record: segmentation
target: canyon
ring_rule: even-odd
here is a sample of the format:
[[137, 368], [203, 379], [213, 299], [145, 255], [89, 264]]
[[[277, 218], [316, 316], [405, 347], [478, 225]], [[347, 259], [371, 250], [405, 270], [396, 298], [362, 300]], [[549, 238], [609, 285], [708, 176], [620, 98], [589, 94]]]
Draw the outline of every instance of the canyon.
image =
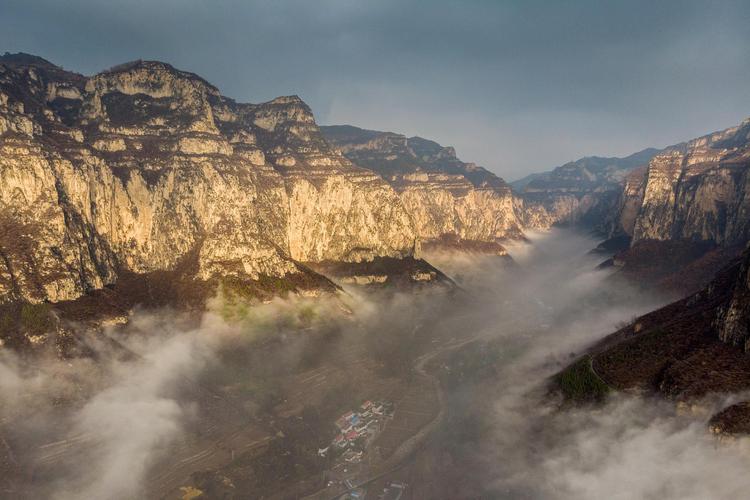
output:
[[[0, 489], [16, 498], [153, 497], [238, 498], [248, 490], [262, 498], [333, 498], [366, 487], [378, 491], [409, 482], [412, 498], [507, 496], [601, 498], [601, 490], [581, 492], [570, 457], [620, 424], [603, 421], [615, 414], [677, 448], [711, 453], [696, 428], [730, 440], [746, 434], [750, 428], [750, 357], [750, 178], [750, 121], [662, 149], [648, 148], [623, 158], [587, 157], [509, 183], [483, 167], [458, 159], [455, 149], [424, 138], [345, 125], [319, 126], [309, 106], [296, 95], [257, 104], [235, 102], [201, 77], [157, 61], [133, 61], [90, 76], [73, 73], [31, 54], [5, 54], [0, 62], [0, 394], [11, 403], [0, 410]], [[373, 401], [391, 401], [396, 414], [376, 420], [379, 432], [351, 463], [330, 450], [335, 417]], [[610, 456], [587, 467], [595, 471], [620, 464]], [[620, 432], [625, 451], [639, 449], [636, 438]], [[688, 427], [665, 430], [663, 415]], [[685, 466], [694, 476], [710, 481], [701, 467]], [[731, 477], [738, 461], [722, 468]]]
[[251, 283], [261, 290], [273, 279], [307, 294], [331, 285], [312, 269], [319, 263], [360, 263], [382, 258], [420, 257], [421, 248], [472, 248], [503, 255], [502, 242], [523, 239], [525, 232], [567, 223], [589, 227], [632, 247], [655, 242], [703, 242], [724, 248], [738, 246], [748, 239], [747, 171], [750, 122], [662, 150], [648, 149], [624, 158], [587, 157], [510, 185], [482, 167], [458, 160], [454, 150], [425, 139], [346, 126], [318, 127], [308, 106], [295, 95], [260, 104], [242, 104], [225, 97], [204, 79], [159, 62], [135, 61], [89, 77], [66, 71], [36, 56], [9, 53], [0, 59], [0, 145], [2, 149], [0, 294], [4, 301], [55, 302], [73, 300], [118, 281], [118, 276], [184, 269], [188, 281], [212, 284], [227, 279]]

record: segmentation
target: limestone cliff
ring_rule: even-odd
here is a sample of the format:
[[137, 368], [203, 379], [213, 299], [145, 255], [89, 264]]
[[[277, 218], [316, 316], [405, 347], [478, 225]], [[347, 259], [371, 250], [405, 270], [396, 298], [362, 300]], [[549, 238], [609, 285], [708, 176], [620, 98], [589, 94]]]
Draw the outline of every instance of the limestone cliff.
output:
[[419, 238], [430, 244], [442, 242], [446, 236], [456, 237], [463, 241], [495, 242], [523, 236], [510, 188], [503, 180], [481, 167], [460, 161], [453, 149], [419, 137], [407, 137], [396, 133], [372, 131], [345, 125], [321, 127], [323, 134], [353, 162], [378, 174], [394, 188], [414, 221], [416, 232]]
[[741, 244], [750, 239], [750, 181], [747, 176], [750, 165], [750, 119], [737, 126], [701, 137], [668, 149], [653, 158], [642, 175], [633, 177], [626, 185], [620, 204], [621, 210], [614, 230], [631, 235], [634, 243], [643, 240], [672, 240], [709, 241], [719, 245]]
[[241, 104], [221, 95], [216, 88], [201, 78], [159, 62], [136, 61], [87, 77], [66, 71], [35, 56], [5, 54], [0, 61], [0, 300], [58, 301], [72, 299], [117, 280], [122, 272], [144, 273], [173, 269], [190, 255], [197, 256], [196, 280], [232, 276], [256, 279], [262, 276], [282, 277], [306, 271], [297, 262], [356, 261], [376, 256], [399, 257], [412, 255], [418, 243], [409, 212], [389, 184], [369, 170], [356, 167], [324, 141], [308, 106], [296, 96], [279, 98], [264, 104]]

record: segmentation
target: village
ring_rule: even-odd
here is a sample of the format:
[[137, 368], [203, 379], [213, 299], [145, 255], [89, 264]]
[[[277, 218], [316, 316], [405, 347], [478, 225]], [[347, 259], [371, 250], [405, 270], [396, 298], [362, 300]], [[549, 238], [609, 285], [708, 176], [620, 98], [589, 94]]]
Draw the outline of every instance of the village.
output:
[[[337, 433], [328, 446], [318, 450], [318, 456], [330, 458], [331, 467], [328, 475], [327, 486], [344, 486], [348, 491], [340, 499], [364, 499], [367, 493], [365, 489], [357, 486], [364, 470], [363, 461], [374, 458], [366, 455], [371, 444], [385, 427], [387, 422], [392, 419], [395, 413], [395, 408], [393, 403], [389, 401], [374, 401], [366, 400], [357, 409], [348, 411], [342, 415], [334, 422]], [[400, 498], [400, 493], [407, 487], [403, 484], [399, 484], [385, 490], [378, 498]]]

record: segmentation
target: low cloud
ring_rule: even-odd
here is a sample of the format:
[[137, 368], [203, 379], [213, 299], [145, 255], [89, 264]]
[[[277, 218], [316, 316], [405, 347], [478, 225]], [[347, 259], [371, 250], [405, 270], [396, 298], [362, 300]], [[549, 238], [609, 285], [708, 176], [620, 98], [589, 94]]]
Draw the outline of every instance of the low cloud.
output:
[[[436, 434], [438, 450], [456, 455], [449, 469], [435, 468], [431, 483], [469, 481], [470, 487], [450, 492], [452, 498], [479, 496], [545, 499], [667, 499], [740, 498], [750, 483], [743, 471], [748, 454], [743, 440], [730, 447], [717, 446], [704, 427], [711, 413], [733, 401], [716, 395], [702, 402], [704, 413], [679, 414], [672, 403], [621, 394], [599, 409], [559, 411], [543, 390], [547, 379], [620, 323], [650, 310], [667, 300], [611, 281], [611, 271], [595, 269], [603, 257], [588, 252], [597, 243], [591, 236], [557, 230], [531, 236], [531, 243], [509, 246], [515, 265], [496, 258], [431, 256], [432, 261], [456, 280], [463, 290], [456, 295], [399, 293], [365, 294], [355, 288], [337, 297], [279, 299], [251, 308], [217, 299], [198, 322], [170, 311], [135, 312], [128, 326], [108, 329], [104, 334], [111, 342], [94, 342], [97, 359], [46, 359], [34, 365], [3, 350], [0, 354], [1, 431], [23, 458], [30, 480], [25, 490], [39, 497], [73, 500], [88, 498], [136, 498], [150, 495], [150, 482], [180, 446], [187, 446], [208, 424], [218, 426], [254, 418], [265, 404], [276, 405], [287, 396], [278, 382], [284, 375], [336, 362], [338, 356], [356, 349], [377, 360], [389, 377], [401, 372], [432, 339], [476, 337], [477, 341], [498, 349], [492, 378], [476, 387], [452, 386], [446, 400], [462, 402], [461, 413], [478, 415], [482, 437], [474, 446], [440, 449], [440, 439], [468, 429], [445, 427]], [[224, 416], [205, 403], [224, 398], [227, 386], [248, 385], [248, 398], [236, 402], [238, 417]], [[452, 418], [447, 425], [466, 425], [462, 418]]]

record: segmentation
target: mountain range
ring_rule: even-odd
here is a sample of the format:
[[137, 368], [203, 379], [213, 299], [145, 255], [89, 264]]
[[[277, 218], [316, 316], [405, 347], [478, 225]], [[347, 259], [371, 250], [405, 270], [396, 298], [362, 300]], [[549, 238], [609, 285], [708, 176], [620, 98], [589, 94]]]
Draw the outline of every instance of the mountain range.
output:
[[[620, 275], [648, 286], [667, 286], [688, 294], [708, 285], [716, 272], [738, 257], [750, 237], [750, 121], [660, 150], [646, 149], [624, 158], [587, 157], [509, 184], [485, 168], [459, 160], [454, 149], [426, 139], [344, 125], [319, 127], [309, 107], [297, 96], [283, 96], [261, 104], [237, 103], [199, 76], [156, 61], [133, 61], [88, 77], [69, 71], [28, 53], [0, 56], [0, 303], [4, 311], [2, 333], [6, 338], [22, 324], [22, 305], [49, 304], [78, 320], [106, 312], [117, 315], [140, 303], [201, 307], [218, 290], [262, 299], [285, 293], [312, 294], [336, 290], [339, 284], [446, 283], [450, 281], [421, 257], [440, 250], [505, 254], [503, 242], [524, 239], [526, 230], [543, 230], [554, 225], [578, 225], [598, 232], [617, 253], [608, 263], [620, 268]], [[724, 318], [735, 318], [735, 326], [722, 326], [718, 338], [735, 344], [746, 342], [737, 323], [742, 308], [727, 306]]]

